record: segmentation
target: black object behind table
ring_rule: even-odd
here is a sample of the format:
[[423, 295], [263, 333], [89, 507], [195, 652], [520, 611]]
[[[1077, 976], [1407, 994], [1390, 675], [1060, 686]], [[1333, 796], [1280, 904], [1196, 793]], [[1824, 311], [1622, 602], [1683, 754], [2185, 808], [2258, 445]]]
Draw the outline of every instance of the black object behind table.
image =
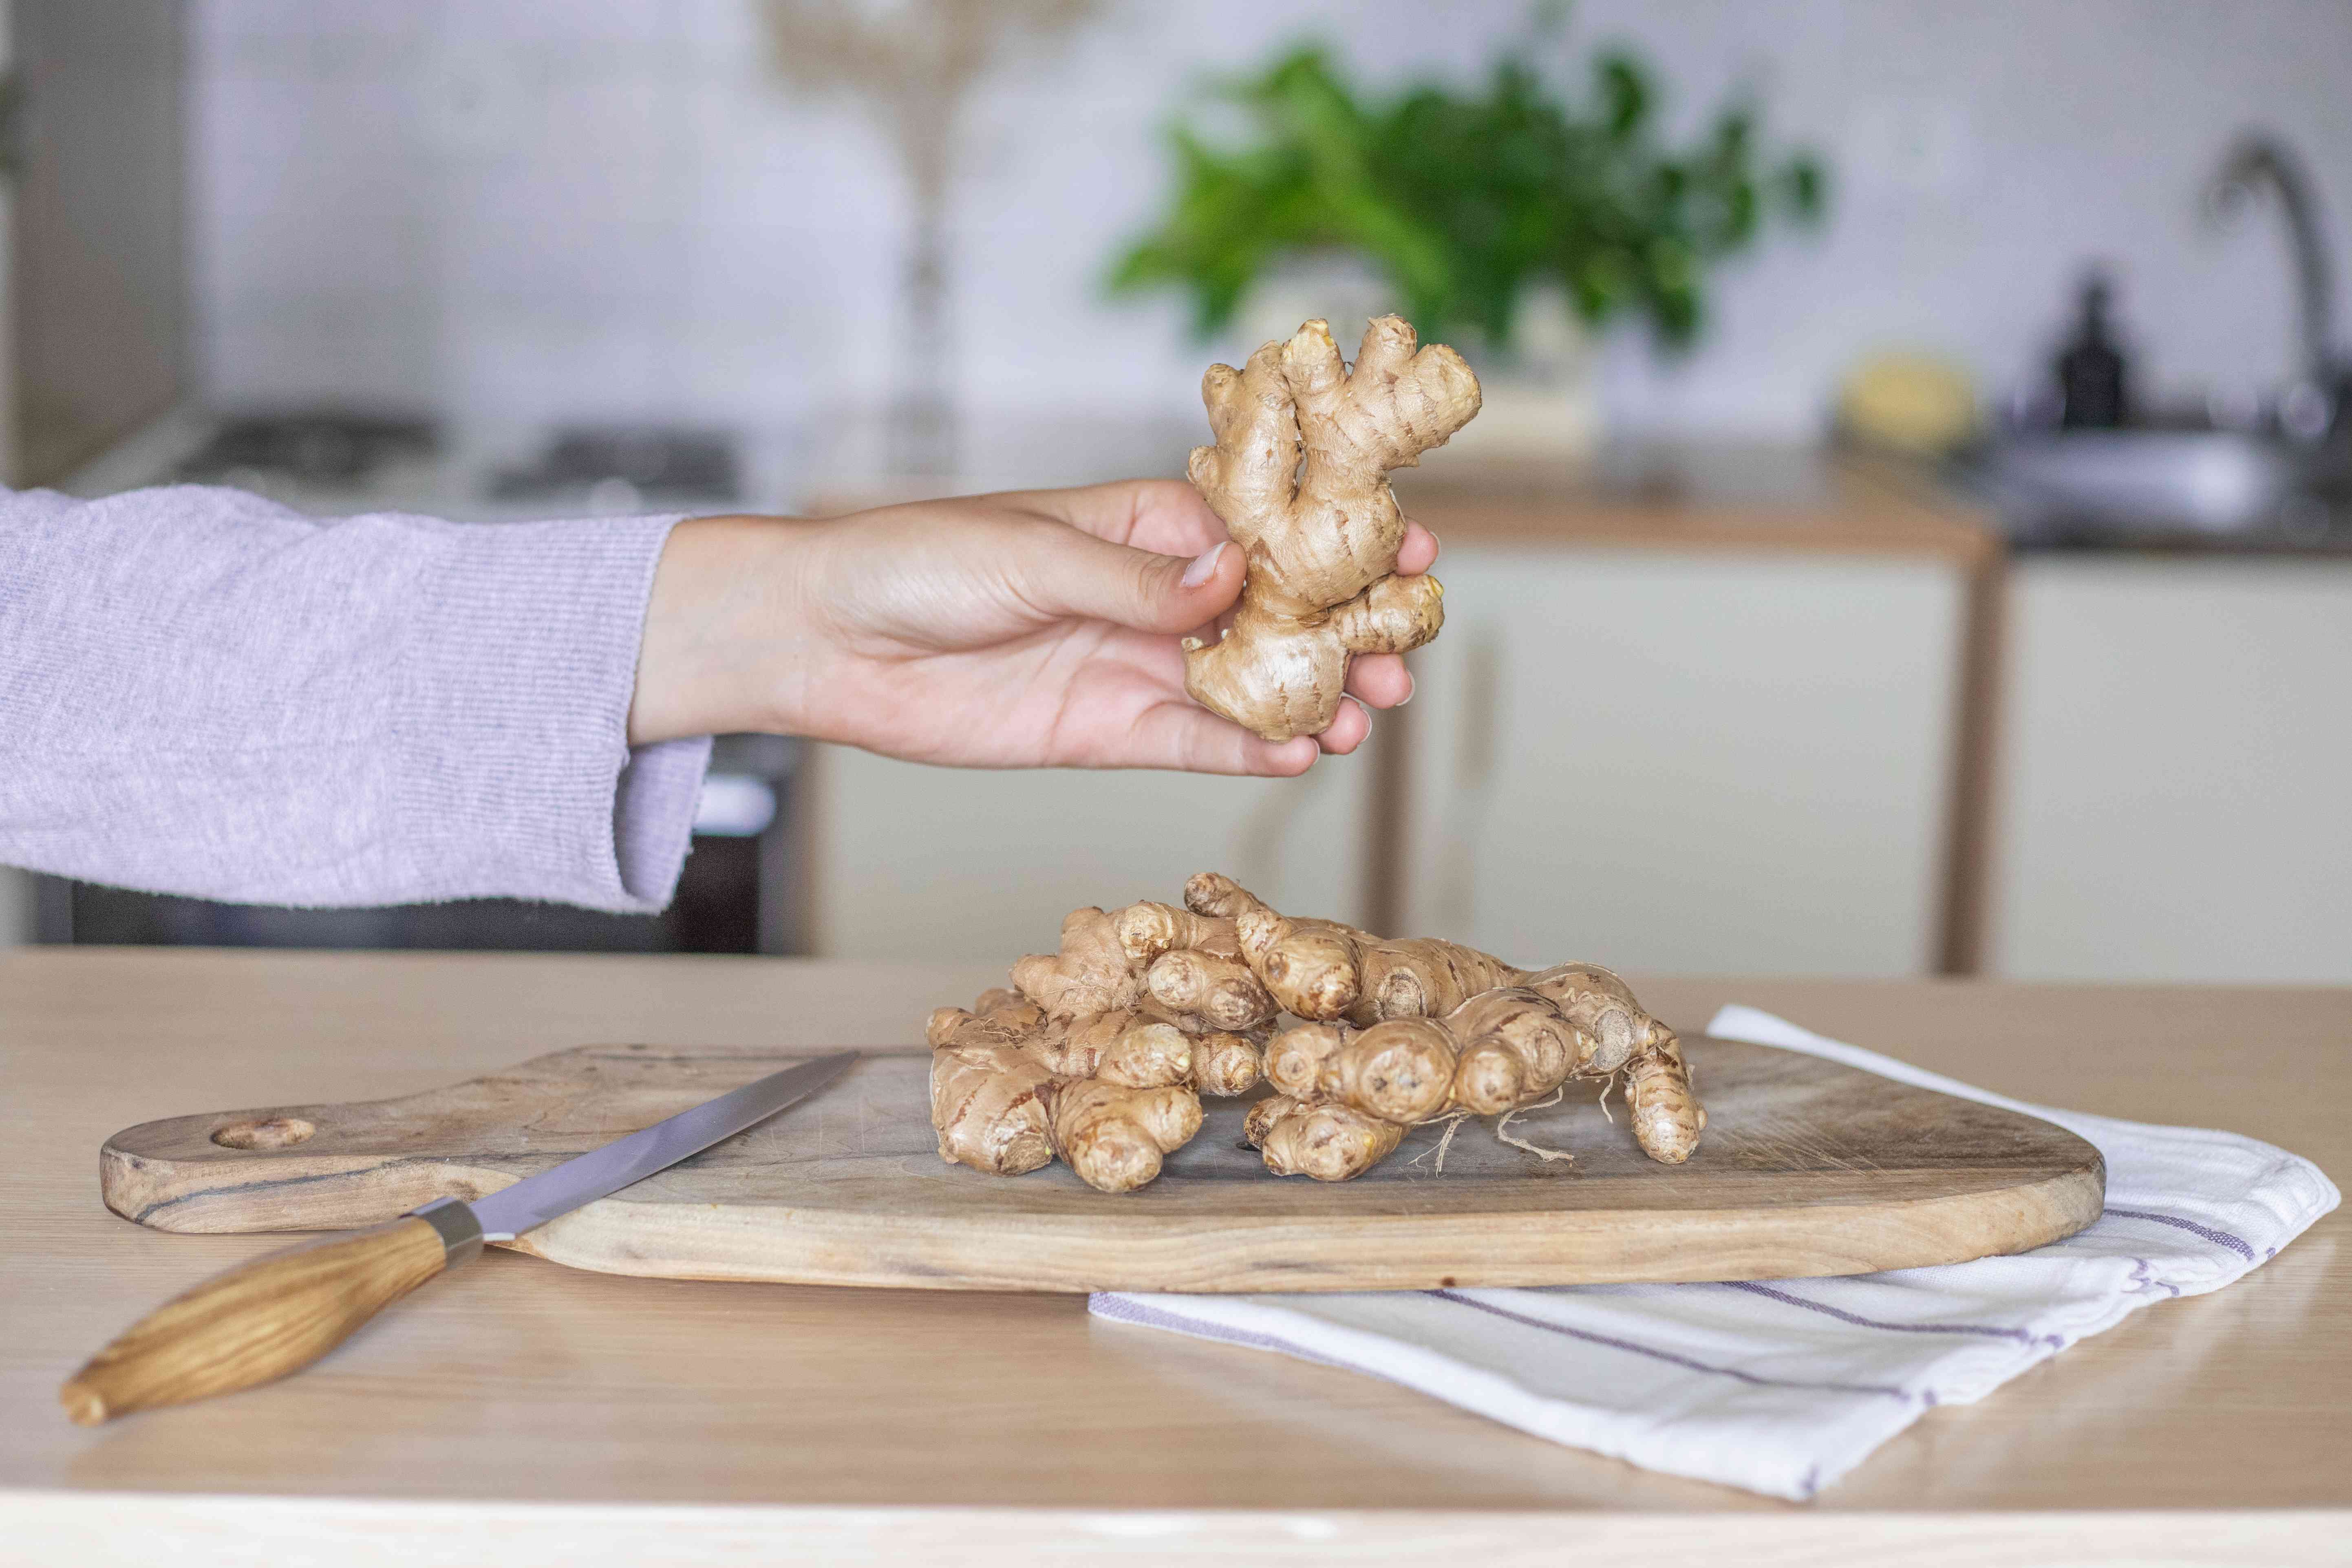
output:
[[[403, 949], [740, 953], [802, 952], [794, 781], [801, 743], [773, 736], [729, 736], [716, 744], [701, 819], [671, 905], [659, 915], [614, 915], [558, 904], [493, 899], [348, 910], [299, 910], [142, 893], [51, 877], [37, 878], [37, 941], [52, 943], [399, 950]], [[714, 808], [714, 795], [733, 805], [733, 812]], [[757, 809], [763, 797], [772, 805], [762, 823]]]

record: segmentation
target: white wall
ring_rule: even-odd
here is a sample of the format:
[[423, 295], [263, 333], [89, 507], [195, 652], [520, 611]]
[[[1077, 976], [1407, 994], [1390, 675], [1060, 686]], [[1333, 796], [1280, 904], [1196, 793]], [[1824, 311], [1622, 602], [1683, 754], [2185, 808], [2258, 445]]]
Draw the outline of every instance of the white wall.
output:
[[[499, 420], [658, 412], [774, 426], [877, 392], [887, 356], [889, 266], [901, 211], [896, 177], [874, 136], [843, 106], [791, 100], [765, 77], [748, 0], [198, 0], [195, 248], [202, 365], [216, 396], [242, 403], [334, 395], [415, 402]], [[2062, 321], [2072, 279], [2095, 256], [2120, 269], [2123, 310], [2155, 386], [2245, 392], [2277, 378], [2290, 362], [2286, 262], [2267, 220], [2216, 236], [2198, 226], [2192, 196], [2236, 127], [2257, 121], [2284, 131], [2316, 168], [2339, 254], [2352, 246], [2352, 7], [2336, 0], [1587, 0], [1576, 8], [1575, 41], [1632, 40], [1662, 67], [1686, 112], [1743, 79], [1765, 89], [1772, 128], [1825, 151], [1838, 174], [1836, 212], [1825, 239], [1782, 238], [1722, 277], [1716, 336], [1686, 363], [1659, 367], [1633, 335], [1611, 348], [1608, 404], [1621, 427], [1808, 434], [1837, 372], [1863, 349], [1898, 342], [1946, 348], [2000, 386], [2031, 374]], [[1310, 31], [1339, 35], [1367, 71], [1474, 70], [1520, 25], [1522, 4], [1114, 3], [1076, 46], [1015, 74], [976, 115], [959, 217], [964, 378], [971, 399], [1030, 413], [1128, 411], [1189, 417], [1201, 361], [1174, 301], [1109, 306], [1096, 287], [1113, 246], [1150, 215], [1164, 184], [1156, 132], [1186, 83]]]

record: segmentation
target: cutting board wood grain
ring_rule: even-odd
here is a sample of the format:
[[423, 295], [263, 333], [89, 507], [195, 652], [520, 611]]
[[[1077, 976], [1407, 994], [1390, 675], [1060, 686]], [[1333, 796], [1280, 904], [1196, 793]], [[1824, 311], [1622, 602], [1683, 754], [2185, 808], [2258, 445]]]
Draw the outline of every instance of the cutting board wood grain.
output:
[[[1686, 1041], [1710, 1121], [1698, 1154], [1681, 1168], [1654, 1164], [1579, 1084], [1559, 1105], [1515, 1119], [1513, 1133], [1574, 1155], [1548, 1163], [1465, 1122], [1436, 1169], [1437, 1127], [1422, 1128], [1368, 1176], [1337, 1186], [1271, 1176], [1238, 1141], [1244, 1101], [1209, 1100], [1203, 1130], [1148, 1188], [1118, 1197], [1090, 1191], [1060, 1165], [1007, 1180], [942, 1163], [928, 1121], [928, 1054], [872, 1053], [818, 1097], [664, 1173], [527, 1234], [514, 1247], [575, 1268], [647, 1276], [957, 1289], [1287, 1291], [1750, 1279], [1854, 1273], [2014, 1252], [2072, 1234], [2101, 1211], [2105, 1172], [2095, 1148], [2053, 1124], [1790, 1052], [1704, 1037]], [[815, 1052], [614, 1045], [575, 1047], [441, 1089], [383, 1101], [258, 1108], [152, 1121], [115, 1134], [101, 1152], [103, 1198], [113, 1211], [150, 1226], [185, 1233], [315, 1230], [373, 1225], [442, 1194], [475, 1198]]]

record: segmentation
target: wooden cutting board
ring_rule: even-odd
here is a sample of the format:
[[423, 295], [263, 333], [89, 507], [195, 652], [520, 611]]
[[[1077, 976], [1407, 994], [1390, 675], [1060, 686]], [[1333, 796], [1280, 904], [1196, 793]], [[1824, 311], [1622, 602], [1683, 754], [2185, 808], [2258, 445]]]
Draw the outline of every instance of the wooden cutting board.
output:
[[[1243, 1101], [1209, 1100], [1203, 1130], [1147, 1189], [1118, 1197], [1090, 1191], [1058, 1163], [1020, 1178], [998, 1178], [941, 1162], [928, 1121], [928, 1054], [871, 1054], [821, 1095], [683, 1163], [531, 1232], [512, 1246], [573, 1268], [649, 1276], [960, 1289], [1283, 1291], [1723, 1279], [1842, 1274], [1955, 1261], [2032, 1247], [2077, 1231], [2102, 1210], [2105, 1169], [2095, 1147], [2054, 1125], [1793, 1053], [1708, 1038], [1685, 1042], [1711, 1118], [1698, 1154], [1684, 1167], [1661, 1167], [1638, 1152], [1619, 1106], [1613, 1125], [1580, 1084], [1559, 1106], [1515, 1119], [1512, 1133], [1574, 1154], [1549, 1163], [1464, 1123], [1436, 1170], [1437, 1127], [1416, 1130], [1391, 1159], [1352, 1184], [1274, 1178], [1238, 1141]], [[152, 1121], [117, 1133], [102, 1149], [102, 1194], [115, 1213], [165, 1231], [221, 1232], [330, 1229], [375, 1224], [445, 1194], [474, 1198], [814, 1053], [617, 1045], [575, 1047], [442, 1089], [384, 1101], [262, 1108]]]

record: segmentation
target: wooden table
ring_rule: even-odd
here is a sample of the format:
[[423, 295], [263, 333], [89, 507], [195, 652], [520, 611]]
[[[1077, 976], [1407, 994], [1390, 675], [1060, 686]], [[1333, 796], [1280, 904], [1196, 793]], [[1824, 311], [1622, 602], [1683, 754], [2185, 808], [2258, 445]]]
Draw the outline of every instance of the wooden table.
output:
[[[1064, 1563], [1107, 1554], [1187, 1562], [1645, 1562], [2343, 1561], [2352, 1547], [2352, 1262], [2341, 1212], [2229, 1290], [2150, 1308], [1971, 1406], [1935, 1410], [1814, 1505], [1789, 1506], [1561, 1448], [1391, 1385], [1286, 1358], [1089, 1321], [1076, 1298], [856, 1291], [596, 1277], [503, 1254], [430, 1287], [310, 1373], [267, 1389], [84, 1431], [57, 1412], [54, 1387], [100, 1341], [164, 1295], [280, 1239], [163, 1236], [114, 1218], [97, 1203], [95, 1150], [120, 1125], [200, 1109], [404, 1093], [564, 1045], [600, 1040], [912, 1044], [923, 1007], [977, 989], [983, 973], [742, 959], [290, 954], [87, 949], [0, 953], [0, 1117], [9, 1152], [0, 1208], [0, 1563], [247, 1563], [278, 1553], [338, 1563], [862, 1561]], [[2222, 1126], [2277, 1142], [2340, 1175], [2352, 1165], [2352, 992], [1684, 980], [1644, 986], [1653, 1005], [1685, 1027], [1736, 998], [1996, 1089], [2127, 1117]]]

